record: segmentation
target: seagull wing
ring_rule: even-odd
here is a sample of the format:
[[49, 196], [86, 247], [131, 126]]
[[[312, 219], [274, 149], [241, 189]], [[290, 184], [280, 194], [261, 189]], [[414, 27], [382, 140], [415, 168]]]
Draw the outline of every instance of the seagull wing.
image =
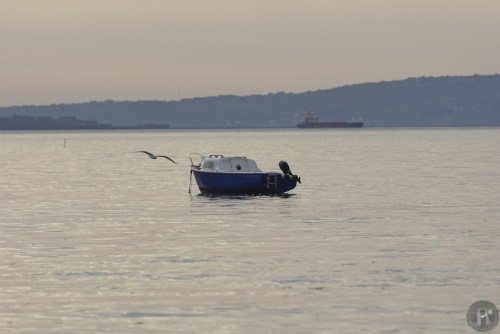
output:
[[156, 155], [153, 154], [149, 152], [145, 151], [135, 151], [139, 153], [144, 153], [148, 155], [150, 158], [155, 159], [156, 159]]
[[163, 155], [158, 155], [158, 157], [162, 157], [167, 159], [176, 164], [178, 164], [178, 163], [174, 161], [174, 160], [167, 156]]

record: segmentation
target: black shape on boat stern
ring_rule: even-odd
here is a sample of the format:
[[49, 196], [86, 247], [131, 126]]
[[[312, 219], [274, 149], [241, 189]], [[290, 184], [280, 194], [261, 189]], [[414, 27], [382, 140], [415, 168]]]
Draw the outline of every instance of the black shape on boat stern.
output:
[[287, 162], [282, 160], [282, 161], [279, 162], [279, 166], [282, 171], [284, 175], [285, 180], [295, 179], [298, 183], [301, 183], [301, 180], [299, 176], [292, 173], [289, 166]]

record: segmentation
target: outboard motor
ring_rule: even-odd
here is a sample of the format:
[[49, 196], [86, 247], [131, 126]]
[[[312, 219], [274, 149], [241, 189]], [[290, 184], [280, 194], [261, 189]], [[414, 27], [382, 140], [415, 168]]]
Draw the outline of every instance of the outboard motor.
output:
[[301, 183], [300, 179], [301, 178], [296, 175], [293, 175], [287, 162], [285, 161], [280, 161], [279, 164], [279, 166], [283, 173], [286, 180], [290, 180], [291, 179], [296, 178], [297, 182]]
[[282, 171], [285, 175], [292, 175], [292, 173], [287, 162], [285, 161], [280, 161], [279, 164], [279, 166]]

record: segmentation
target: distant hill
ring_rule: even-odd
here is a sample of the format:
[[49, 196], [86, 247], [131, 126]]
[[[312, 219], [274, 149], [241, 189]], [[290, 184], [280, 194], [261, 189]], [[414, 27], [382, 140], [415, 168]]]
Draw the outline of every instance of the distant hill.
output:
[[307, 109], [314, 111], [322, 121], [347, 121], [354, 117], [362, 118], [366, 126], [500, 126], [500, 75], [454, 76], [409, 78], [405, 80], [349, 85], [331, 89], [294, 93], [281, 92], [264, 95], [236, 96], [235, 95], [185, 99], [178, 101], [115, 101], [111, 100], [72, 104], [58, 104], [38, 106], [16, 106], [0, 108], [0, 117], [9, 117], [13, 115], [38, 117], [43, 116], [58, 118], [72, 116], [118, 126], [133, 126], [139, 124], [170, 124], [172, 128], [240, 128], [263, 127], [294, 127], [301, 119]]

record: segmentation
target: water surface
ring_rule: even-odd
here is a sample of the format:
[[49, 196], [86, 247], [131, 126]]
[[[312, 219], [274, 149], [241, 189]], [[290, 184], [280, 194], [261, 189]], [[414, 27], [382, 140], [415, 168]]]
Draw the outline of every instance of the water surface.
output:
[[[30, 333], [148, 332], [249, 333], [269, 332], [284, 333], [397, 333], [401, 332], [444, 333], [471, 332], [464, 317], [470, 304], [484, 298], [500, 306], [500, 243], [500, 128], [465, 129], [364, 129], [344, 130], [198, 130], [79, 132], [0, 132], [1, 187], [0, 248], [0, 331]], [[245, 156], [256, 160], [261, 170], [278, 170], [278, 161], [287, 160], [292, 171], [302, 177], [302, 184], [285, 196], [200, 196], [195, 183], [189, 195], [189, 152]], [[138, 149], [168, 155], [184, 166], [177, 166], [164, 159], [151, 160]]]

